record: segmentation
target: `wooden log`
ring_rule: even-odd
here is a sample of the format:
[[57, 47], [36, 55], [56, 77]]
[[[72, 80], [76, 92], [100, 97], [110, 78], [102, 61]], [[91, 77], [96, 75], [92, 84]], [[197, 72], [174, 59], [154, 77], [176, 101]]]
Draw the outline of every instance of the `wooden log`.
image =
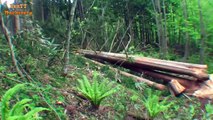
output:
[[150, 61], [153, 61], [165, 63], [177, 65], [180, 66], [178, 65], [190, 68], [206, 69], [208, 68], [207, 65], [195, 64], [189, 63], [179, 62], [167, 60], [163, 60], [151, 58], [145, 57], [138, 57], [141, 59], [146, 59]]
[[[143, 70], [139, 68], [132, 67], [132, 68], [128, 66], [128, 70], [129, 69], [136, 72], [142, 73], [151, 77], [161, 79], [166, 81], [169, 85], [169, 89], [172, 94], [176, 96], [177, 96], [182, 93], [193, 94], [194, 92], [195, 91], [200, 89], [200, 83], [195, 81], [190, 81], [186, 79], [175, 76], [168, 74], [155, 71], [147, 70]], [[125, 68], [126, 68], [125, 64], [120, 65]], [[103, 62], [103, 60], [99, 59], [100, 62]], [[176, 82], [170, 82], [172, 81], [178, 81]], [[96, 62], [95, 60], [94, 62]]]
[[[123, 71], [121, 71], [115, 68], [109, 66], [109, 69], [113, 70], [111, 71], [119, 72], [121, 75], [132, 78], [134, 81], [139, 82], [143, 82], [152, 87], [154, 87], [160, 90], [165, 90], [168, 88], [166, 86], [158, 83], [156, 83], [147, 79], [139, 77]], [[99, 62], [93, 60], [89, 60], [95, 64], [99, 65], [100, 66], [105, 66], [105, 65]]]
[[210, 80], [202, 82], [201, 85], [201, 86], [197, 91], [193, 91], [195, 92], [191, 95], [201, 98], [210, 99], [213, 101], [213, 80], [210, 79]]
[[185, 80], [186, 82], [191, 84], [192, 83], [196, 83], [197, 80], [198, 79], [190, 76], [185, 75], [181, 75], [170, 73], [164, 73], [159, 71], [151, 70], [137, 70], [143, 72], [143, 74], [144, 74], [157, 78], [159, 78], [169, 81], [173, 79], [177, 79], [178, 81], [182, 83], [182, 80], [184, 85]]
[[[184, 92], [186, 89], [185, 87], [180, 84], [178, 80], [175, 80], [175, 76], [174, 78], [167, 76], [169, 77], [166, 76], [162, 76], [166, 78], [166, 80], [169, 84], [169, 89], [171, 93], [175, 96], [177, 96]], [[151, 70], [150, 72], [145, 70], [143, 70], [143, 74], [145, 71], [150, 74], [148, 75], [152, 77], [153, 77], [153, 73], [155, 75], [157, 76], [158, 74], [153, 72], [152, 74]], [[137, 72], [142, 72], [141, 69], [135, 70], [137, 69], [130, 69]], [[183, 84], [185, 82], [190, 84], [190, 82], [186, 80], [185, 81], [181, 79], [180, 79]], [[126, 66], [121, 66], [124, 67]], [[115, 68], [110, 68], [113, 69]], [[190, 81], [193, 82], [195, 81]], [[96, 62], [95, 60], [94, 62]], [[160, 73], [159, 75], [161, 75]]]
[[182, 93], [187, 89], [181, 85], [177, 80], [171, 80], [169, 83], [169, 88], [173, 95], [176, 96], [180, 95]]
[[127, 59], [120, 55], [115, 56], [111, 55], [113, 53], [107, 54], [105, 54], [101, 52], [100, 53], [91, 51], [86, 51], [82, 50], [77, 52], [83, 54], [87, 57], [92, 58], [96, 58], [104, 60], [110, 62], [117, 62], [117, 64], [124, 64], [133, 66], [138, 67], [140, 67], [142, 69], [146, 68], [151, 69], [159, 70], [163, 71], [176, 73], [181, 74], [190, 75], [195, 77], [199, 79], [197, 80], [208, 80], [209, 77], [207, 73], [206, 74], [203, 70], [197, 69], [193, 69], [179, 65], [180, 66], [175, 65], [170, 63], [171, 64], [167, 64], [160, 62], [155, 62], [151, 61], [144, 59], [146, 60], [130, 58], [128, 59], [132, 59], [132, 62], [127, 60]]
[[[167, 63], [172, 64], [179, 65], [177, 66], [182, 66], [190, 68], [206, 69], [208, 68], [207, 65], [197, 64], [189, 63], [179, 62], [167, 60], [155, 59], [156, 58], [141, 57], [133, 55], [128, 55], [116, 53], [111, 53], [98, 51], [94, 51], [98, 54], [103, 54], [108, 55], [114, 57], [120, 58], [124, 58], [128, 59], [129, 58], [140, 59], [144, 60], [145, 58], [145, 60], [159, 62], [167, 64]], [[81, 49], [76, 52], [83, 53], [91, 53], [91, 50], [83, 50]]]
[[[143, 74], [157, 79], [161, 79], [167, 84], [173, 80], [177, 80], [179, 83], [180, 84], [184, 87], [186, 88], [185, 92], [190, 93], [191, 93], [199, 89], [200, 87], [200, 83], [195, 81], [191, 81], [186, 78], [183, 78], [172, 75], [165, 73], [160, 72], [151, 70], [146, 70], [134, 67], [126, 66], [125, 65], [125, 64], [120, 65], [123, 67], [139, 73], [143, 73]], [[192, 79], [191, 77], [190, 79]]]
[[179, 82], [183, 87], [185, 87], [187, 92], [189, 92], [197, 90], [201, 87], [200, 86], [198, 82], [192, 81], [186, 80], [188, 79], [181, 78], [174, 76], [164, 73], [157, 72], [155, 71], [141, 70], [137, 70], [138, 72], [142, 72], [144, 74], [152, 77], [155, 78], [161, 79], [166, 81], [167, 82], [171, 82], [169, 81], [175, 80]]

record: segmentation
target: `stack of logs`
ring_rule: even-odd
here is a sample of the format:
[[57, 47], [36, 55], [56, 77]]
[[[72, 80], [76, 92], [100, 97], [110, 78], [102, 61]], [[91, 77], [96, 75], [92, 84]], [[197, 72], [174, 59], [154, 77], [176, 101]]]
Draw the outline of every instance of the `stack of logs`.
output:
[[[141, 73], [146, 76], [149, 76], [149, 78], [155, 78], [151, 80], [149, 80], [126, 72], [120, 71], [119, 72], [123, 75], [124, 75], [128, 77], [132, 77], [135, 81], [140, 82], [144, 82], [149, 85], [152, 86], [156, 87], [157, 89], [164, 90], [168, 88], [175, 96], [182, 94], [180, 93], [185, 93], [192, 94], [197, 90], [199, 90], [205, 81], [209, 80], [209, 76], [207, 73], [207, 65], [194, 64], [181, 62], [170, 61], [144, 57], [140, 57], [131, 55], [120, 54], [116, 53], [112, 53], [96, 51], [86, 50], [78, 50], [77, 52], [84, 55], [86, 57], [93, 60], [93, 62], [102, 66], [105, 64], [101, 64], [107, 62], [111, 64], [126, 68], [132, 71], [139, 73]], [[113, 70], [117, 70], [116, 68], [110, 67]]]

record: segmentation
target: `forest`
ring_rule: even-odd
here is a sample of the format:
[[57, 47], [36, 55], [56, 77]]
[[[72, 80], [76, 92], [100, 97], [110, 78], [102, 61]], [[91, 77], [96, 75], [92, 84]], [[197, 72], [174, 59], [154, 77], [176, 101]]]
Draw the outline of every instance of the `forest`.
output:
[[213, 120], [213, 14], [213, 0], [0, 0], [0, 120], [174, 120]]

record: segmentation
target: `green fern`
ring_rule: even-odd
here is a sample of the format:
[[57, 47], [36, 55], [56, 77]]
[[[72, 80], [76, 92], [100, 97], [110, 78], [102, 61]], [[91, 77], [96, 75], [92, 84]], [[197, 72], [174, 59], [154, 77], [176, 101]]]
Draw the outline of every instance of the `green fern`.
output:
[[[30, 105], [29, 103], [33, 100], [29, 99], [24, 99], [18, 102], [10, 109], [10, 100], [14, 95], [22, 90], [25, 90], [26, 88], [26, 84], [19, 84], [14, 87], [10, 89], [3, 95], [1, 105], [1, 116], [2, 120], [34, 120], [38, 119], [37, 115], [39, 111], [40, 112], [45, 110], [49, 110], [47, 108], [37, 107], [32, 107], [31, 103]], [[26, 113], [25, 108], [29, 108], [31, 110]]]
[[103, 99], [104, 99], [109, 96], [113, 94], [118, 91], [118, 86], [113, 88], [112, 85], [113, 87], [113, 82], [108, 83], [106, 79], [102, 80], [104, 81], [98, 82], [98, 73], [96, 72], [94, 72], [93, 77], [93, 83], [90, 83], [88, 79], [85, 75], [83, 75], [83, 79], [82, 80], [78, 80], [79, 84], [79, 86], [77, 88], [79, 91], [80, 92], [89, 100], [93, 108], [96, 110], [98, 109]]
[[167, 108], [170, 108], [173, 103], [169, 103], [168, 105], [167, 99], [165, 99], [161, 101], [160, 102], [160, 98], [159, 100], [160, 93], [156, 91], [154, 94], [154, 91], [153, 93], [151, 89], [147, 89], [148, 95], [146, 97], [144, 96], [142, 101], [148, 112], [150, 118], [152, 118], [152, 119], [156, 117], [160, 112], [164, 112], [165, 111], [169, 109]]
[[26, 104], [32, 101], [31, 99], [24, 99], [16, 103], [10, 111], [9, 114], [9, 116], [19, 115], [23, 115], [23, 113], [19, 111], [23, 111], [23, 109], [30, 106], [29, 104]]

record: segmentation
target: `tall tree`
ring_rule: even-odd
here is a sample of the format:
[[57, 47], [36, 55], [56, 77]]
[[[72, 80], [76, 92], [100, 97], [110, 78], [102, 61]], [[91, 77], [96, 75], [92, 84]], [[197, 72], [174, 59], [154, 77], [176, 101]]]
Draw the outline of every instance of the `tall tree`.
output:
[[198, 7], [199, 11], [200, 23], [200, 33], [201, 37], [200, 44], [201, 42], [200, 47], [200, 63], [203, 64], [204, 62], [205, 47], [205, 43], [206, 35], [204, 22], [202, 13], [201, 0], [198, 0]]
[[189, 35], [187, 30], [188, 26], [188, 17], [187, 6], [187, 2], [188, 1], [184, 0], [182, 2], [183, 13], [184, 17], [184, 23], [185, 31], [184, 32], [185, 36], [184, 34], [185, 38], [184, 36], [185, 42], [185, 48], [184, 57], [184, 61], [188, 59], [189, 55], [189, 43], [190, 39], [189, 41]]
[[160, 0], [152, 0], [153, 7], [155, 12], [155, 18], [157, 27], [158, 35], [159, 44], [160, 50], [160, 58], [165, 58], [165, 57], [167, 54], [167, 39], [165, 37], [165, 27], [167, 26], [163, 26], [163, 20], [162, 15], [161, 4]]
[[[20, 19], [19, 15], [14, 15], [14, 34], [17, 34], [20, 29], [21, 29], [20, 26]], [[19, 2], [18, 0], [15, 0], [15, 4]], [[16, 9], [17, 9], [17, 8], [16, 7]]]
[[[69, 56], [70, 52], [69, 53], [70, 49], [70, 43], [72, 36], [72, 32], [74, 20], [75, 11], [77, 4], [77, 0], [73, 0], [72, 7], [70, 11], [70, 14], [68, 22], [68, 38], [66, 42], [66, 47], [65, 54], [64, 63], [63, 74], [66, 75], [67, 75], [68, 71], [68, 69], [70, 58], [70, 54]], [[69, 0], [69, 3], [71, 3], [71, 0]]]

